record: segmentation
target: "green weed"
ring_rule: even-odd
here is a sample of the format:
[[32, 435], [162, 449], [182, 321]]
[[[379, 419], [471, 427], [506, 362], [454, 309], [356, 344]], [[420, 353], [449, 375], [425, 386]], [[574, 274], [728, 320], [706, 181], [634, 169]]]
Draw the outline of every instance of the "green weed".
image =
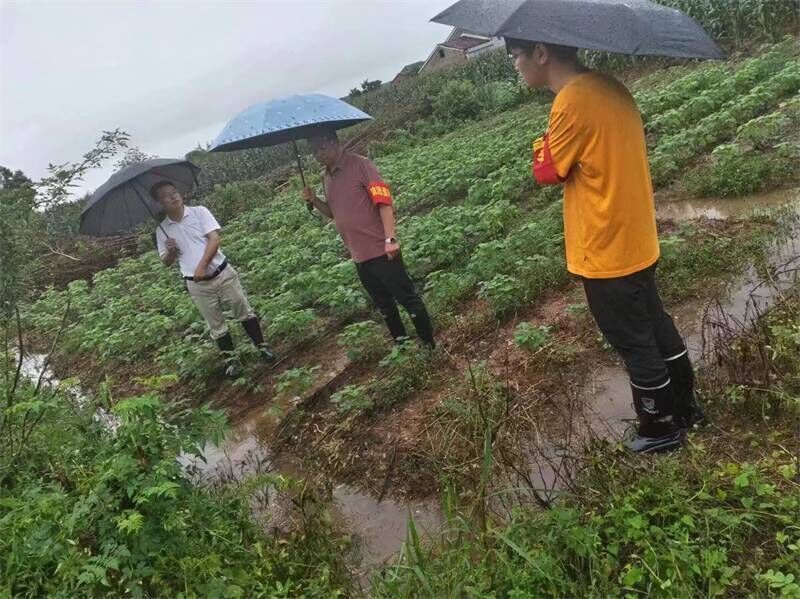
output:
[[346, 349], [349, 360], [354, 361], [359, 361], [371, 359], [383, 353], [386, 347], [386, 336], [383, 327], [373, 321], [364, 321], [347, 325], [338, 338], [338, 344]]
[[543, 325], [535, 326], [528, 322], [521, 322], [516, 328], [514, 334], [514, 339], [517, 345], [530, 352], [537, 351], [549, 343], [550, 339], [550, 327]]

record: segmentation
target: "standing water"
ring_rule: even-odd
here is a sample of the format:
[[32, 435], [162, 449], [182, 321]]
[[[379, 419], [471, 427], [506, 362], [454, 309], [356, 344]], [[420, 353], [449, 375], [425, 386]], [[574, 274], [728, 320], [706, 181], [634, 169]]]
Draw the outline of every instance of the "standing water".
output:
[[[421, 531], [431, 534], [440, 528], [443, 519], [437, 501], [401, 501], [390, 498], [381, 499], [350, 485], [340, 484], [331, 489], [331, 508], [332, 519], [353, 537], [363, 568], [375, 567], [386, 563], [398, 552], [406, 538], [409, 518], [413, 517], [415, 525]], [[219, 447], [209, 442], [203, 450], [203, 459], [184, 455], [179, 458], [186, 468], [201, 480], [209, 481], [238, 479], [249, 474], [270, 472], [301, 481], [309, 477], [301, 465], [290, 456], [272, 457], [267, 447], [267, 442], [278, 423], [273, 414], [268, 410], [239, 424]], [[270, 496], [268, 509], [275, 517], [270, 519], [270, 526], [279, 526], [288, 509], [287, 504], [288, 498], [277, 493]]]

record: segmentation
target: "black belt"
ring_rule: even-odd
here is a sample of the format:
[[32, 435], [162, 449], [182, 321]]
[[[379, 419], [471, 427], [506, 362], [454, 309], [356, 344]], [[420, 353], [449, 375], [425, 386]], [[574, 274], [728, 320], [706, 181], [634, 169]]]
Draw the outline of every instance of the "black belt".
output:
[[[228, 264], [226, 259], [218, 266], [212, 274], [200, 280], [204, 281], [210, 280], [215, 278], [224, 271]], [[191, 276], [184, 276], [184, 280], [189, 281], [193, 281], [196, 279]]]

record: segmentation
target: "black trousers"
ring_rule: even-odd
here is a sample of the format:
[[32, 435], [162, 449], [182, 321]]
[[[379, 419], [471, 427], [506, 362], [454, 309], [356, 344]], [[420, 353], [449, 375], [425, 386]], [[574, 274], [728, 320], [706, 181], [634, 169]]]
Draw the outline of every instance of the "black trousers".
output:
[[646, 269], [627, 276], [609, 279], [582, 279], [589, 307], [600, 329], [608, 342], [620, 355], [625, 363], [631, 381], [634, 385], [645, 388], [657, 387], [670, 379], [665, 361], [683, 353], [686, 347], [670, 315], [666, 313], [658, 293], [655, 277], [656, 264]]
[[432, 326], [428, 312], [421, 298], [417, 293], [406, 271], [401, 256], [390, 261], [386, 256], [382, 256], [356, 264], [358, 275], [364, 287], [378, 310], [382, 313], [392, 337], [396, 339], [407, 336], [397, 307], [398, 303], [403, 306], [409, 315], [421, 340], [430, 345], [434, 344]]

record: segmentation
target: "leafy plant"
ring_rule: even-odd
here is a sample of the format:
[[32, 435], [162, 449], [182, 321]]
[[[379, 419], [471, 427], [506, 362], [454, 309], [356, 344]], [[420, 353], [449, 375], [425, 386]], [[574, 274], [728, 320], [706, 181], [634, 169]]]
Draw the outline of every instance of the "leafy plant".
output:
[[277, 393], [293, 396], [300, 396], [312, 386], [316, 372], [319, 370], [320, 366], [303, 366], [289, 369], [280, 374], [277, 379], [276, 388]]
[[370, 386], [370, 395], [374, 398], [376, 405], [385, 406], [391, 405], [407, 398], [409, 394], [424, 384], [435, 362], [435, 358], [428, 349], [421, 348], [410, 342], [405, 342], [394, 346], [390, 352], [379, 362], [380, 374]]
[[475, 93], [475, 86], [472, 82], [465, 80], [454, 80], [446, 83], [436, 96], [432, 103], [434, 115], [444, 120], [450, 119], [463, 120], [475, 118], [481, 110], [481, 103]]
[[369, 410], [373, 407], [374, 403], [365, 387], [360, 385], [348, 385], [331, 395], [331, 402], [335, 404], [339, 413], [346, 414], [361, 413]]
[[550, 327], [544, 325], [534, 326], [527, 322], [521, 322], [516, 328], [514, 334], [514, 339], [517, 344], [524, 349], [531, 352], [537, 351], [549, 343], [550, 339]]
[[383, 328], [374, 321], [368, 320], [351, 324], [345, 327], [338, 337], [338, 344], [346, 349], [348, 357], [351, 361], [359, 361], [371, 359], [383, 353], [386, 345], [386, 337]]
[[71, 405], [68, 397], [57, 397], [37, 419], [37, 426], [28, 438], [25, 456], [12, 471], [4, 471], [4, 481], [0, 488], [0, 561], [3, 571], [0, 593], [10, 596], [254, 596], [344, 596], [348, 583], [337, 554], [342, 550], [328, 530], [317, 529], [317, 538], [329, 541], [304, 542], [300, 534], [279, 540], [264, 534], [250, 518], [251, 495], [267, 486], [287, 484], [278, 478], [266, 476], [248, 486], [203, 490], [191, 484], [176, 457], [182, 452], [198, 456], [206, 438], [219, 440], [225, 423], [222, 414], [208, 409], [163, 403], [151, 394], [119, 400], [112, 408], [117, 424], [113, 431], [93, 417], [94, 404]]

